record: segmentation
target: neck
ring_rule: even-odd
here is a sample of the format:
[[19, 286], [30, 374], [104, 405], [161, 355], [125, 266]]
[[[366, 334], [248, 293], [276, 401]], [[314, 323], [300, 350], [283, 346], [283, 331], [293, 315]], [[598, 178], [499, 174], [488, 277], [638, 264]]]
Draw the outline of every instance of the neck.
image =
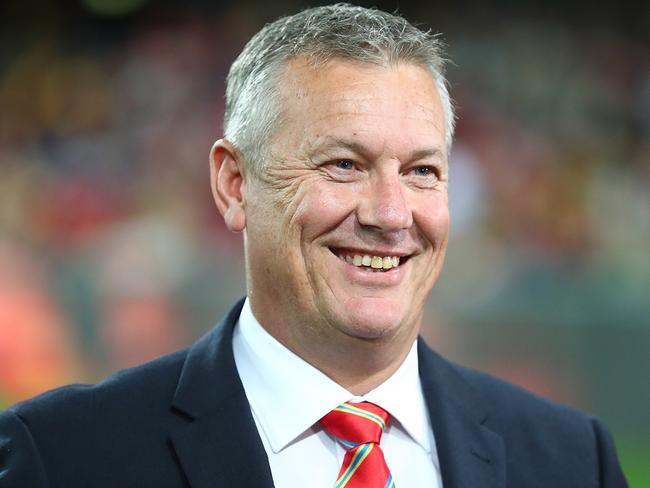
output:
[[282, 334], [283, 330], [279, 330], [263, 325], [267, 331], [286, 347], [356, 396], [363, 395], [379, 386], [394, 374], [405, 360], [417, 336], [417, 328], [410, 335], [397, 333], [389, 338], [368, 339], [353, 337], [340, 333], [330, 335], [319, 329], [293, 329], [300, 331], [297, 335]]
[[369, 356], [356, 355], [353, 360], [345, 362], [340, 361], [332, 362], [326, 359], [318, 358], [305, 359], [329, 377], [334, 381], [356, 396], [361, 396], [376, 388], [383, 383], [397, 371], [405, 359], [410, 349], [409, 347], [403, 354], [391, 361], [382, 361], [377, 359], [378, 354], [373, 354]]

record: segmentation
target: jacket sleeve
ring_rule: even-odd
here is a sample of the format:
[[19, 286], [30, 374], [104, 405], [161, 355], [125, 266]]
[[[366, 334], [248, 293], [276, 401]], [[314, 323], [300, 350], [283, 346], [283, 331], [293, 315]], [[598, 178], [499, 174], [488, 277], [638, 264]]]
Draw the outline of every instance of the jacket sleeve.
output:
[[0, 488], [45, 488], [49, 487], [41, 459], [31, 434], [28, 428], [18, 415], [10, 411], [0, 412]]
[[597, 445], [599, 464], [599, 476], [600, 482], [599, 487], [606, 488], [627, 488], [628, 486], [618, 460], [616, 451], [612, 437], [608, 430], [596, 419], [592, 420]]

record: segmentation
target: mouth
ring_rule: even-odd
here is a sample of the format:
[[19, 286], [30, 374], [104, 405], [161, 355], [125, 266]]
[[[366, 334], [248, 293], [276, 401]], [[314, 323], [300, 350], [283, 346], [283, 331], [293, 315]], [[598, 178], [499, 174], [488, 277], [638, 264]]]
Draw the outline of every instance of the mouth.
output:
[[379, 273], [387, 272], [403, 265], [410, 259], [411, 255], [406, 254], [374, 253], [370, 251], [362, 251], [339, 248], [329, 248], [332, 253], [340, 259], [348, 264], [359, 268], [365, 271]]

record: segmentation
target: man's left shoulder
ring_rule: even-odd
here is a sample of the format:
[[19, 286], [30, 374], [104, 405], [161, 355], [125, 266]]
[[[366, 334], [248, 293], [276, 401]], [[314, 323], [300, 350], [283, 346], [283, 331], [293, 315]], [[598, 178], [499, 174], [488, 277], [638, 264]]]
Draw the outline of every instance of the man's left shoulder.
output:
[[[548, 430], [556, 427], [565, 432], [569, 428], [588, 432], [592, 431], [594, 422], [599, 422], [591, 416], [574, 408], [539, 396], [521, 387], [487, 373], [449, 361], [422, 344], [420, 351], [421, 376], [424, 378], [436, 375], [436, 383], [452, 390], [452, 394], [463, 400], [472, 400], [476, 405], [476, 409], [484, 412], [492, 424], [514, 427], [519, 424], [523, 428], [529, 421]], [[437, 369], [434, 373], [425, 369]]]
[[[593, 486], [620, 487], [627, 486], [618, 462], [613, 439], [602, 423], [592, 415], [544, 398], [489, 374], [448, 361], [422, 344], [420, 351], [420, 377], [433, 413], [445, 411], [447, 416], [442, 422], [461, 417], [493, 435], [504, 450], [509, 482], [516, 486], [524, 486], [524, 480], [531, 478], [547, 481], [549, 486], [583, 486], [585, 480], [591, 480]], [[434, 425], [444, 437], [447, 427], [438, 420]], [[460, 435], [457, 429], [453, 434]]]
[[556, 430], [565, 434], [571, 432], [582, 434], [587, 437], [592, 437], [594, 426], [599, 426], [600, 422], [592, 416], [576, 408], [553, 401], [538, 395], [520, 386], [508, 382], [490, 374], [460, 365], [454, 365], [459, 374], [474, 390], [488, 412], [490, 424], [506, 425], [512, 428], [519, 427], [530, 433], [530, 423], [548, 433]]

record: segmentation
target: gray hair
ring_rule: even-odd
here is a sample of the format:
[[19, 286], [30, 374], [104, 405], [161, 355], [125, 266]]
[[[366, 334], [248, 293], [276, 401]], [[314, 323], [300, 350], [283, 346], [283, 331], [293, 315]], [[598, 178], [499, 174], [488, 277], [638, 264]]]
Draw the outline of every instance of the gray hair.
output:
[[261, 169], [265, 156], [265, 149], [280, 121], [281, 115], [279, 89], [279, 81], [287, 62], [296, 56], [307, 56], [313, 64], [321, 64], [333, 59], [343, 59], [384, 66], [405, 62], [423, 66], [430, 72], [437, 86], [442, 103], [445, 120], [445, 138], [448, 150], [453, 142], [454, 114], [444, 75], [445, 63], [442, 44], [437, 35], [420, 30], [401, 17], [377, 10], [340, 3], [304, 10], [294, 15], [281, 18], [267, 25], [249, 41], [231, 67], [227, 79], [224, 133], [242, 155], [249, 168], [255, 172]]

